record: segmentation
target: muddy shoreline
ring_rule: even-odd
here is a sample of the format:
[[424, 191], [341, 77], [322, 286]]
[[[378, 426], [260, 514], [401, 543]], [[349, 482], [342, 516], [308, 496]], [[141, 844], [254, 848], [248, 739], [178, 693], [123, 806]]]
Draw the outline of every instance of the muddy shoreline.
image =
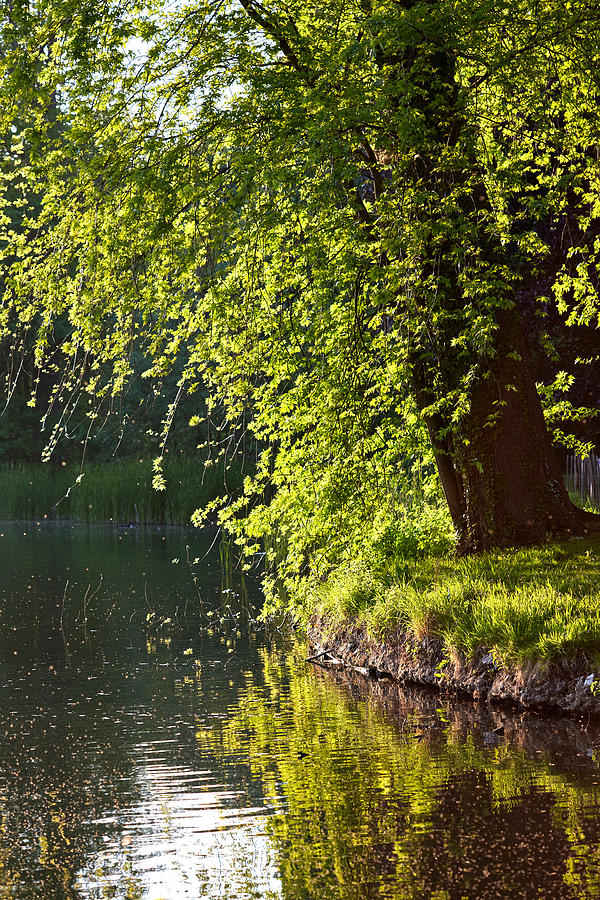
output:
[[600, 671], [589, 658], [581, 654], [575, 658], [556, 661], [547, 666], [535, 665], [519, 668], [504, 665], [484, 648], [470, 659], [454, 652], [449, 653], [441, 641], [425, 636], [420, 640], [399, 630], [387, 636], [384, 642], [379, 642], [368, 635], [365, 627], [357, 623], [340, 625], [315, 616], [306, 627], [313, 662], [333, 668], [348, 668], [370, 679], [426, 686], [447, 692], [459, 692], [479, 702], [509, 704], [523, 709], [600, 717]]

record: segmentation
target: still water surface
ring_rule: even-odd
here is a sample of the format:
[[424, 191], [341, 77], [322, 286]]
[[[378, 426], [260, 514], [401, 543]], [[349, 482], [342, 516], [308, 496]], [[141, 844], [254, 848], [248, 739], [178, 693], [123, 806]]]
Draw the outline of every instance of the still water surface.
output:
[[197, 532], [0, 524], [0, 898], [186, 900], [197, 898], [316, 900], [369, 900], [373, 898], [600, 898], [600, 733], [596, 725], [490, 710], [436, 694], [363, 682], [306, 665], [303, 642], [272, 627], [267, 633], [252, 622], [260, 596], [252, 579], [222, 578], [219, 551]]

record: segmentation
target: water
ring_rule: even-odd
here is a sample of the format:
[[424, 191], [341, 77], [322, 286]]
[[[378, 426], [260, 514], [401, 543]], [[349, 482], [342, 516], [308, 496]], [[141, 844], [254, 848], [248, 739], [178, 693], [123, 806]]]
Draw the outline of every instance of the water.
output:
[[0, 524], [0, 898], [163, 900], [218, 898], [308, 900], [391, 898], [600, 898], [600, 732], [596, 724], [489, 709], [451, 697], [375, 683], [305, 665], [303, 642], [273, 628], [267, 633], [252, 623], [259, 594], [253, 578], [222, 579], [219, 554], [207, 538], [193, 532]]

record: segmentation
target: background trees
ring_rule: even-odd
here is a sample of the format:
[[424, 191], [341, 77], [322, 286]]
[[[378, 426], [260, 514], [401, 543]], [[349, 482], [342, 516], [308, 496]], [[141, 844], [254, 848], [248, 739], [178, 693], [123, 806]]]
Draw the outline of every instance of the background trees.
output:
[[[522, 309], [534, 298], [541, 317], [553, 303], [572, 321], [595, 325], [598, 191], [597, 28], [600, 13], [595, 2], [412, 2], [237, 3], [195, 2], [167, 11], [159, 4], [110, 8], [52, 1], [34, 8], [6, 8], [4, 20], [4, 134], [20, 116], [19, 136], [28, 146], [24, 225], [18, 234], [5, 223], [5, 329], [26, 322], [35, 330], [40, 362], [61, 316], [70, 326], [60, 352], [73, 383], [118, 393], [131, 375], [133, 347], [148, 360], [147, 378], [161, 378], [183, 357], [180, 393], [206, 385], [230, 422], [249, 430], [265, 449], [241, 500], [221, 513], [234, 530], [242, 529], [250, 547], [265, 536], [290, 585], [309, 571], [318, 575], [359, 542], [380, 541], [396, 521], [415, 474], [436, 459], [460, 545], [466, 550], [526, 543], [597, 527], [569, 504], [547, 435], [522, 330]], [[60, 127], [49, 127], [47, 110], [54, 102]]]

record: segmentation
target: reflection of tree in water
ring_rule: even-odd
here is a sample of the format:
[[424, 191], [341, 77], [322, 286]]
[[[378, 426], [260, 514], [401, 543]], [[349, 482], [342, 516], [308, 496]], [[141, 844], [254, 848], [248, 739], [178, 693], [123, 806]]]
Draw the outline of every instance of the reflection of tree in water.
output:
[[440, 789], [430, 823], [431, 831], [409, 845], [414, 868], [410, 881], [412, 896], [441, 896], [450, 900], [472, 897], [522, 898], [527, 897], [574, 897], [579, 895], [565, 884], [566, 862], [570, 855], [569, 841], [564, 828], [553, 815], [557, 800], [552, 794], [524, 786], [521, 795], [499, 803], [494, 797], [491, 781], [484, 771], [470, 771], [451, 778]]
[[[564, 726], [571, 741], [572, 759], [565, 759], [560, 723], [529, 724], [506, 713], [479, 711], [473, 704], [445, 703], [431, 694], [419, 710], [418, 692], [404, 697], [400, 691], [384, 713], [380, 704], [353, 700], [347, 689], [307, 672], [301, 658], [282, 660], [265, 651], [261, 679], [248, 675], [246, 689], [222, 732], [198, 732], [201, 743], [226, 755], [248, 751], [254, 773], [262, 779], [266, 794], [280, 810], [269, 819], [268, 827], [286, 898], [365, 900], [372, 898], [511, 898], [599, 896], [600, 804], [597, 763], [576, 742], [593, 740], [573, 723]], [[507, 726], [501, 739], [492, 733], [500, 717]]]
[[[282, 883], [281, 894], [290, 900], [369, 900], [373, 898], [600, 897], [598, 801], [597, 733], [534, 718], [527, 720], [439, 699], [439, 695], [388, 691], [381, 685], [366, 687], [348, 682], [338, 687], [329, 674], [320, 679], [306, 669], [303, 657], [264, 651], [255, 676], [248, 672], [254, 652], [240, 637], [228, 655], [230, 635], [205, 633], [193, 653], [202, 660], [202, 671], [184, 651], [189, 642], [173, 635], [172, 656], [150, 663], [154, 651], [137, 648], [135, 658], [147, 667], [123, 682], [123, 669], [132, 672], [132, 645], [117, 628], [98, 636], [109, 658], [125, 663], [98, 669], [88, 662], [77, 672], [78, 651], [66, 645], [59, 627], [63, 579], [60, 593], [45, 607], [41, 585], [13, 601], [19, 610], [3, 605], [0, 654], [27, 664], [22, 680], [10, 666], [0, 682], [0, 727], [5, 737], [0, 744], [0, 898], [15, 897], [10, 885], [18, 885], [19, 899], [134, 898], [145, 895], [137, 857], [121, 824], [121, 812], [140, 804], [139, 786], [128, 751], [136, 741], [166, 734], [174, 739], [171, 763], [194, 770], [200, 755], [218, 783], [239, 790], [251, 806], [263, 807], [263, 792], [274, 811], [265, 821]], [[229, 873], [230, 897], [264, 897], [245, 843], [235, 858], [240, 864]], [[197, 897], [214, 890], [210, 870], [199, 863]], [[132, 608], [124, 604], [125, 623], [139, 602], [131, 597]], [[111, 838], [110, 857], [101, 855], [107, 833]], [[506, 727], [501, 739], [491, 734], [500, 723]], [[143, 719], [123, 721], [134, 708]], [[107, 859], [105, 872], [96, 868], [99, 858]], [[171, 653], [166, 644], [155, 653]], [[75, 632], [70, 620], [67, 637]]]

